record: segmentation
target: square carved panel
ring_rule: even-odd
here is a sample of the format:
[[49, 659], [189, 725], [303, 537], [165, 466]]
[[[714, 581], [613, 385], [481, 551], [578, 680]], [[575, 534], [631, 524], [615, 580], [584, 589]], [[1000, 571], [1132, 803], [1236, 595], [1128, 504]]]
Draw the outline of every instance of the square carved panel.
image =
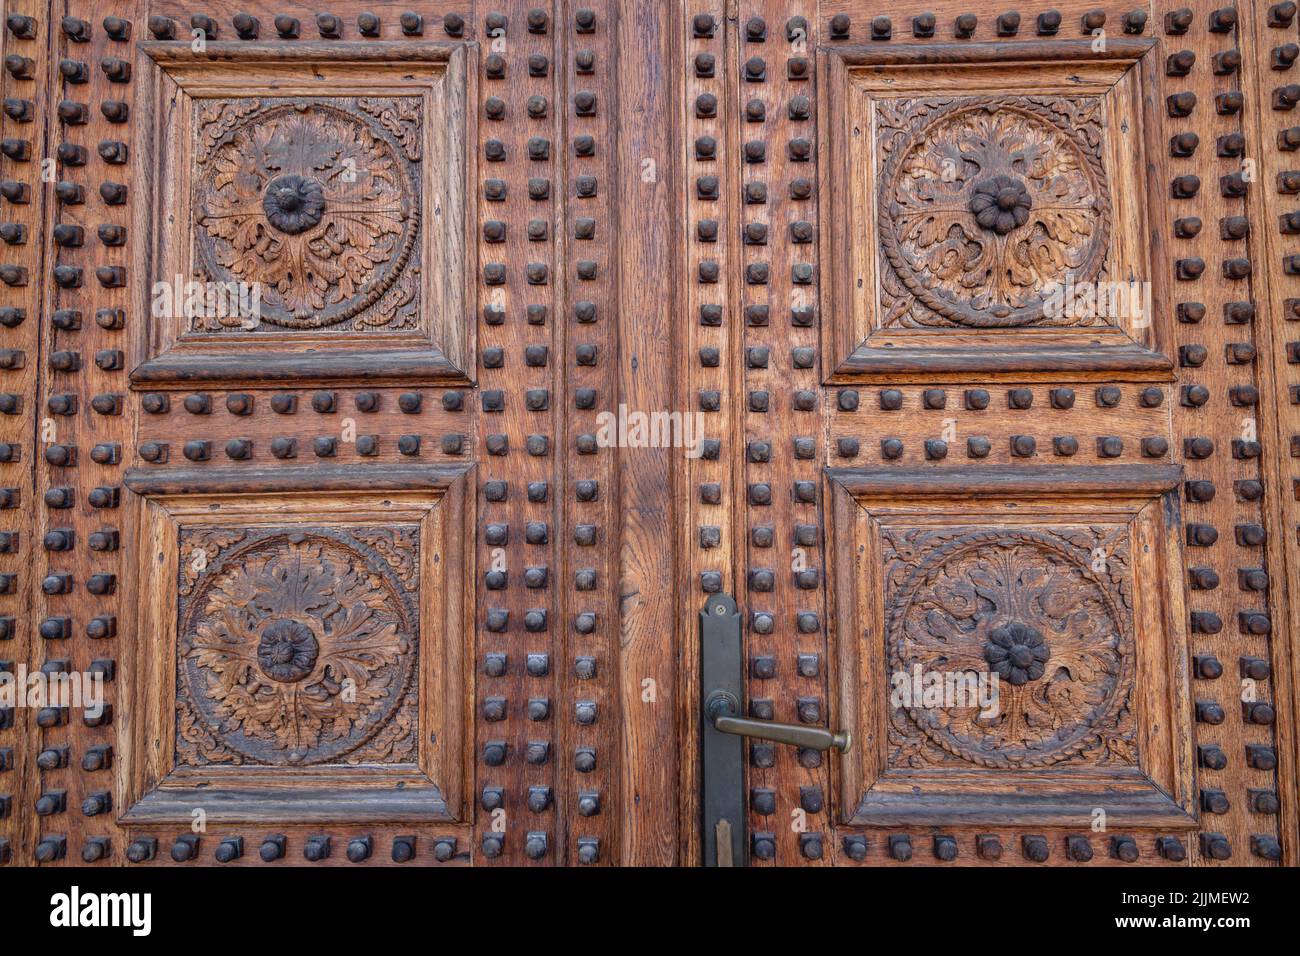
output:
[[153, 386], [189, 381], [328, 380], [349, 377], [391, 382], [411, 378], [465, 382], [470, 349], [472, 268], [466, 262], [474, 190], [468, 188], [472, 136], [467, 127], [468, 77], [460, 44], [274, 44], [213, 42], [200, 54], [178, 43], [146, 43], [145, 99], [155, 120], [139, 150], [150, 171], [141, 180], [152, 194], [138, 206], [141, 264], [150, 326], [138, 342], [133, 382]]
[[259, 314], [185, 316], [184, 334], [320, 330], [324, 332], [399, 331], [417, 328], [424, 303], [420, 284], [424, 105], [419, 97], [233, 97], [199, 101], [193, 111], [191, 203], [194, 273], [200, 281], [258, 283], [262, 289]]
[[1100, 51], [1074, 41], [1019, 45], [978, 44], [844, 51], [828, 57], [823, 197], [827, 200], [826, 246], [832, 253], [823, 310], [831, 318], [827, 361], [837, 381], [869, 374], [1101, 371], [1136, 378], [1168, 378], [1171, 372], [1148, 266], [1147, 189], [1141, 158], [1145, 107], [1140, 94], [1150, 43], [1120, 39]]
[[186, 526], [179, 534], [176, 754], [178, 766], [297, 766], [416, 763], [417, 754], [420, 562], [418, 525], [310, 527], [289, 524], [260, 528]]
[[945, 471], [832, 471], [836, 617], [842, 717], [865, 745], [843, 765], [846, 820], [863, 824], [1032, 824], [1088, 827], [1099, 808], [1113, 825], [1183, 827], [1194, 824], [1181, 565], [1177, 537], [1177, 466], [1149, 465], [1126, 467], [1049, 467], [1043, 475], [999, 467]]
[[462, 798], [463, 669], [472, 603], [471, 547], [472, 474], [464, 469], [412, 469], [379, 469], [365, 477], [341, 468], [256, 475], [214, 472], [127, 476], [141, 536], [139, 580], [163, 581], [139, 606], [130, 692], [143, 719], [132, 723], [138, 737], [130, 749], [130, 822], [177, 821], [197, 807], [223, 820], [445, 819], [457, 816]]

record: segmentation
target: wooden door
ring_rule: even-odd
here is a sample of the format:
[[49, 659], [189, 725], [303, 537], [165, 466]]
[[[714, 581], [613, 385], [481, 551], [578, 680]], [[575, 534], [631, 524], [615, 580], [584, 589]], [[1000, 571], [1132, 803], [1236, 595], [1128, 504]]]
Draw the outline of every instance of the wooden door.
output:
[[[1295, 4], [936, 1], [914, 10], [860, 0], [704, 0], [698, 3], [512, 0], [303, 4], [11, 0], [6, 6], [0, 169], [0, 672], [102, 693], [103, 706], [51, 699], [0, 705], [0, 863], [56, 865], [696, 865], [703, 859], [699, 610], [712, 595], [732, 594], [742, 616], [747, 716], [848, 730], [855, 743], [844, 755], [746, 740], [745, 852], [752, 865], [1261, 865], [1296, 860], [1295, 551], [1296, 256]], [[995, 710], [949, 695], [997, 687]]]
[[[693, 488], [715, 480], [732, 507], [722, 579], [745, 607], [751, 716], [821, 724], [852, 733], [856, 747], [837, 758], [752, 741], [749, 751], [750, 856], [761, 861], [880, 865], [1269, 863], [1289, 846], [1286, 705], [1292, 672], [1281, 606], [1291, 525], [1268, 502], [1292, 499], [1279, 418], [1289, 401], [1272, 377], [1286, 367], [1285, 219], [1260, 208], [1286, 194], [1286, 82], [1295, 30], [1293, 6], [1035, 4], [931, 3], [930, 13], [853, 3], [751, 3], [693, 20], [687, 32], [687, 159], [692, 377], [733, 422], [723, 467], [699, 462]], [[965, 683], [977, 674], [1000, 688], [991, 706]], [[693, 528], [718, 512], [700, 498]]]

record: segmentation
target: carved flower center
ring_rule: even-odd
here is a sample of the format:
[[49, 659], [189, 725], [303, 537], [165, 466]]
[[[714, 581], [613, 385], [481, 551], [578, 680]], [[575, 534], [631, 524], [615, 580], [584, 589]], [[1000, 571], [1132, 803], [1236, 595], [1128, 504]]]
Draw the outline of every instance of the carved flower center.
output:
[[1027, 222], [1033, 200], [1022, 181], [1011, 176], [999, 175], [975, 184], [969, 200], [968, 207], [981, 227], [1004, 235]]
[[319, 223], [324, 212], [325, 203], [323, 188], [319, 181], [295, 175], [285, 175], [276, 178], [268, 184], [263, 200], [263, 208], [271, 225], [283, 233], [295, 234], [310, 229]]
[[1031, 648], [1021, 645], [1015, 645], [1011, 648], [1009, 656], [1014, 665], [1022, 668], [1026, 668], [1032, 663], [1033, 657]]
[[280, 209], [291, 212], [295, 212], [302, 208], [303, 201], [296, 190], [286, 187], [282, 187], [277, 191], [276, 200]]
[[272, 679], [282, 683], [291, 683], [301, 680], [313, 671], [319, 651], [318, 642], [310, 629], [297, 620], [274, 620], [263, 632], [258, 645], [258, 659], [261, 669]]
[[1000, 209], [1005, 210], [1010, 210], [1014, 208], [1018, 201], [1020, 193], [1014, 189], [1002, 189], [997, 196], [997, 203]]
[[1045, 672], [1045, 666], [1050, 657], [1050, 649], [1039, 630], [1021, 622], [1013, 621], [990, 631], [985, 648], [985, 658], [993, 672], [1017, 687], [1042, 677]]

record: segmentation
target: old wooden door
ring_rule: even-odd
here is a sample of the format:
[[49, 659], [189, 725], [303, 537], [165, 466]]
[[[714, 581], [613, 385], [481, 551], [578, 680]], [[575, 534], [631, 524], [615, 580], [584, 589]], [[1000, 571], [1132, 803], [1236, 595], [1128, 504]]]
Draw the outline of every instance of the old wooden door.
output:
[[[0, 864], [689, 865], [705, 860], [699, 614], [707, 600], [735, 597], [743, 643], [745, 716], [848, 732], [844, 754], [746, 738], [738, 864], [1151, 865], [1296, 862], [1295, 563], [1300, 279], [1295, 3], [932, 0], [912, 8], [867, 0], [302, 2], [6, 0], [0, 181], [0, 670], [52, 694], [0, 705]], [[53, 688], [102, 691], [102, 704], [52, 695]]]

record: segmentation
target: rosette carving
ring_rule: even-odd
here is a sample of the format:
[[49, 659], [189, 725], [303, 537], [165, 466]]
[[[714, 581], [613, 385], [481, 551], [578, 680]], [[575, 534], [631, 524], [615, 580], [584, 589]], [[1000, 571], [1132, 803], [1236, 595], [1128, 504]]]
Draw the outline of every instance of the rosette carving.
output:
[[[215, 554], [181, 602], [178, 656], [178, 759], [182, 764], [244, 763], [288, 766], [345, 762], [408, 762], [414, 760], [418, 598], [388, 558], [372, 550], [359, 536], [368, 532], [390, 542], [393, 531], [367, 529], [356, 536], [337, 530], [264, 530], [236, 537], [221, 529], [194, 529], [184, 534], [181, 551]], [[418, 549], [418, 537], [406, 531], [400, 540], [404, 548]], [[212, 535], [219, 545], [210, 548], [204, 539]]]
[[881, 257], [883, 327], [985, 328], [1092, 324], [1103, 320], [1088, 317], [1052, 317], [1043, 310], [1053, 283], [1088, 282], [1103, 278], [1111, 228], [1111, 205], [1101, 156], [1100, 101], [1094, 98], [1036, 97], [968, 97], [951, 99], [882, 101], [878, 109], [881, 162], [877, 202]]
[[997, 676], [996, 713], [983, 713], [975, 701], [945, 701], [938, 707], [914, 700], [892, 710], [894, 761], [913, 767], [953, 761], [1005, 769], [1044, 767], [1074, 760], [1136, 762], [1136, 748], [1130, 699], [1134, 683], [1135, 661], [1127, 536], [1117, 529], [961, 529], [886, 533], [890, 585], [886, 600], [886, 644], [891, 671], [910, 675], [919, 664], [923, 673]]
[[310, 98], [240, 101], [237, 109], [228, 101], [208, 102], [195, 109], [194, 250], [197, 276], [207, 281], [256, 284], [260, 291], [260, 315], [192, 318], [191, 330], [252, 329], [404, 329], [416, 324], [421, 218], [419, 145], [423, 130], [418, 102], [411, 98], [365, 98], [360, 107], [352, 101]]

